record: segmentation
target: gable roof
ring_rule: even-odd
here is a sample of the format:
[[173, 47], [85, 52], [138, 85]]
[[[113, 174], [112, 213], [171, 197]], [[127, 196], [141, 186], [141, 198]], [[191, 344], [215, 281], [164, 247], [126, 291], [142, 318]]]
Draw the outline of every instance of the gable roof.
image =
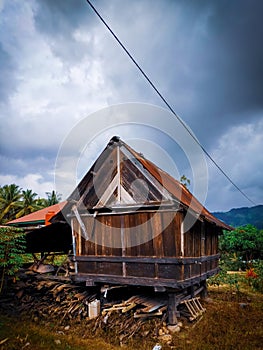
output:
[[138, 207], [160, 205], [178, 205], [187, 209], [189, 208], [193, 213], [198, 215], [224, 229], [232, 229], [211, 214], [190, 192], [185, 186], [138, 153], [117, 137], [115, 135], [110, 141], [106, 147], [76, 188], [68, 198], [69, 205], [65, 207], [69, 210], [72, 206], [72, 202], [76, 204], [79, 211], [84, 210], [98, 210], [104, 208]]
[[63, 201], [63, 202], [50, 206], [34, 212], [32, 213], [19, 218], [8, 222], [6, 225], [15, 226], [38, 225], [44, 225], [47, 215], [49, 215], [49, 219], [61, 211], [65, 206], [67, 202], [68, 201]]

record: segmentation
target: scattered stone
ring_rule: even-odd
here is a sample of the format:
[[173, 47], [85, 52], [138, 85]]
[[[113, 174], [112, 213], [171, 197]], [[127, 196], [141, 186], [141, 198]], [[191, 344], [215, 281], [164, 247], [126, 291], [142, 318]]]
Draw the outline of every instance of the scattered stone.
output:
[[169, 334], [169, 329], [168, 331], [167, 327], [162, 327], [163, 333], [165, 334]]
[[205, 300], [206, 303], [211, 304], [213, 303], [213, 300], [211, 298], [207, 297]]
[[55, 339], [54, 341], [56, 345], [60, 345], [61, 343], [62, 342], [58, 339]]
[[170, 333], [173, 333], [180, 332], [180, 328], [181, 329], [179, 325], [177, 324], [175, 325], [168, 325], [168, 327], [167, 327]]
[[70, 329], [70, 326], [68, 325], [64, 327], [64, 331], [65, 329], [66, 331]]
[[163, 334], [165, 335], [159, 336], [159, 339], [163, 342], [168, 343], [166, 342], [171, 342], [172, 340], [172, 335], [168, 334]]
[[158, 332], [159, 336], [162, 336], [164, 333], [162, 328], [161, 329], [160, 328]]

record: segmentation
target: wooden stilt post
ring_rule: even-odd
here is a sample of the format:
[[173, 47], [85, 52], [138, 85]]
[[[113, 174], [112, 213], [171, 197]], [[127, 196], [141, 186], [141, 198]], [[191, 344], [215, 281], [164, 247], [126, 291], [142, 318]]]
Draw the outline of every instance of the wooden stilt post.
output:
[[207, 288], [207, 284], [206, 280], [205, 280], [201, 282], [201, 284], [203, 287], [203, 289], [200, 295], [202, 299], [206, 299], [208, 296]]
[[169, 292], [168, 295], [168, 321], [169, 325], [175, 325], [178, 323], [177, 316], [177, 306], [178, 304], [176, 294], [175, 292]]

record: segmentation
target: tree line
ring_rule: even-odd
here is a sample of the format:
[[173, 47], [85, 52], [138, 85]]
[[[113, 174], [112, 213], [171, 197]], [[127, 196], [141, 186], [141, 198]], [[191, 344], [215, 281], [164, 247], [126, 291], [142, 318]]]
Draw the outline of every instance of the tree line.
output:
[[37, 193], [30, 189], [25, 190], [15, 184], [10, 184], [8, 185], [0, 186], [0, 224], [4, 224], [8, 222], [49, 206], [59, 203], [62, 197], [62, 195], [53, 190], [50, 192], [46, 192], [46, 198], [39, 197]]
[[[254, 289], [263, 293], [263, 231], [248, 223], [247, 225], [238, 227], [231, 231], [224, 231], [222, 235], [219, 238], [219, 249], [221, 256], [220, 266], [221, 270], [219, 274], [209, 279], [209, 283], [217, 285], [224, 284], [229, 284], [236, 287], [239, 292], [239, 285], [242, 278]], [[228, 274], [227, 271], [245, 271], [244, 277], [239, 277], [243, 275], [232, 274]]]

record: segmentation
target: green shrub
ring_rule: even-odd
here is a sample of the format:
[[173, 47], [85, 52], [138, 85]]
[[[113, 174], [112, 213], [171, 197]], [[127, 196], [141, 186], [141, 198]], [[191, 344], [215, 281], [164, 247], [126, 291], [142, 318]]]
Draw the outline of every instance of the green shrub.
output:
[[4, 284], [5, 280], [7, 276], [15, 276], [18, 270], [23, 264], [23, 258], [21, 254], [25, 252], [25, 235], [21, 229], [17, 229], [12, 227], [0, 227], [0, 279], [1, 277], [0, 286], [0, 292], [1, 294]]
[[259, 230], [255, 227], [251, 225], [248, 225], [239, 227], [232, 231], [224, 231], [219, 240], [219, 246], [221, 253], [230, 255], [235, 256], [241, 261], [245, 262], [248, 264], [252, 261], [256, 260], [263, 259], [263, 230]]
[[237, 292], [241, 291], [240, 290], [240, 282], [242, 281], [242, 277], [240, 275], [233, 273], [235, 274], [230, 274], [225, 270], [221, 270], [219, 273], [211, 277], [207, 280], [208, 285], [220, 287], [218, 286], [223, 285], [228, 285], [231, 289], [232, 291], [233, 289]]
[[246, 262], [242, 260], [242, 258], [235, 253], [229, 253], [223, 252], [222, 254], [221, 252], [220, 265], [221, 269], [223, 269], [227, 271], [241, 271], [239, 270], [245, 271], [247, 267], [247, 263]]

